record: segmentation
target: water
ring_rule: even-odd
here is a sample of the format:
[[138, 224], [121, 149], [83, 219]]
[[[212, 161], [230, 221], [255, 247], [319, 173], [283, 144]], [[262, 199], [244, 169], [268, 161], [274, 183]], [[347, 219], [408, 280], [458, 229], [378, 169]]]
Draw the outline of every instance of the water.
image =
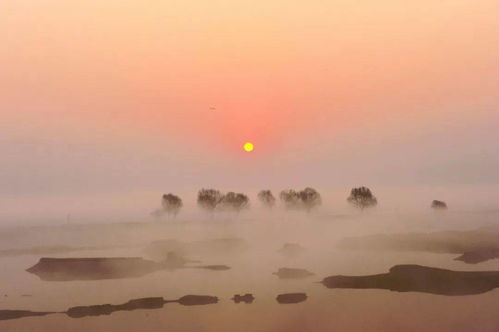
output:
[[[0, 309], [14, 309], [38, 311], [64, 311], [73, 306], [124, 303], [131, 299], [158, 296], [173, 300], [188, 294], [219, 296], [219, 303], [201, 306], [182, 306], [172, 302], [159, 309], [114, 312], [110, 315], [75, 319], [62, 314], [0, 321], [0, 331], [257, 331], [499, 331], [499, 322], [496, 309], [499, 305], [499, 290], [468, 296], [447, 296], [418, 293], [402, 293], [383, 290], [328, 289], [318, 282], [328, 275], [363, 275], [383, 273], [395, 264], [415, 264], [459, 270], [499, 270], [499, 260], [492, 260], [476, 265], [469, 265], [453, 260], [457, 255], [416, 252], [393, 252], [365, 250], [348, 251], [337, 248], [338, 240], [348, 236], [417, 231], [434, 231], [450, 229], [466, 229], [493, 225], [498, 216], [496, 212], [457, 213], [435, 214], [425, 212], [405, 214], [377, 210], [366, 214], [350, 213], [340, 215], [271, 213], [258, 215], [229, 215], [189, 222], [67, 225], [36, 227], [5, 227], [0, 231], [1, 249], [54, 245], [85, 246], [93, 249], [48, 255], [30, 254], [0, 257], [2, 268], [0, 276]], [[196, 253], [190, 258], [202, 260], [203, 264], [225, 264], [232, 268], [227, 271], [213, 271], [189, 268], [172, 271], [160, 271], [132, 279], [60, 282], [47, 282], [25, 271], [43, 256], [55, 257], [144, 256], [144, 248], [152, 241], [162, 239], [177, 239], [184, 242], [229, 237], [243, 238], [248, 244], [247, 250], [222, 253]], [[280, 267], [304, 268], [313, 272], [315, 276], [294, 280], [280, 280], [273, 273]], [[278, 251], [285, 242], [296, 242], [307, 249], [303, 255], [293, 258], [285, 258]], [[303, 303], [282, 305], [275, 300], [278, 294], [304, 292], [309, 298]], [[255, 297], [253, 304], [235, 303], [230, 300], [234, 294], [252, 293]]]

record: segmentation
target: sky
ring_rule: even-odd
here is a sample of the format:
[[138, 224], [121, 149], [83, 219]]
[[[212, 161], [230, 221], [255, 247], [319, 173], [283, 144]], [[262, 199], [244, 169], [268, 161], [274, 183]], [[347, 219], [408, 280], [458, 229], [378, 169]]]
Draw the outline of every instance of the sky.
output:
[[[383, 186], [498, 186], [499, 174], [499, 2], [485, 0], [419, 1], [371, 0], [286, 1], [222, 0], [201, 1], [185, 0], [71, 0], [1, 0], [0, 13], [0, 196], [11, 198], [160, 190], [167, 192], [186, 191], [208, 186], [238, 191], [260, 188], [301, 188], [308, 185], [323, 189], [349, 188], [356, 185]], [[245, 141], [254, 142], [255, 150], [249, 154], [241, 149]]]

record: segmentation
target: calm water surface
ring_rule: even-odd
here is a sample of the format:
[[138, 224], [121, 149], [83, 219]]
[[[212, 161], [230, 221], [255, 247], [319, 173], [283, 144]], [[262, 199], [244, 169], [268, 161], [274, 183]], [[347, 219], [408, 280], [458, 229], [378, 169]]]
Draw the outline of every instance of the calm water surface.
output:
[[[182, 223], [91, 225], [74, 225], [22, 228], [16, 227], [4, 228], [0, 231], [1, 249], [24, 248], [42, 245], [95, 246], [116, 247], [47, 255], [22, 255], [1, 257], [0, 290], [0, 309], [14, 309], [38, 311], [63, 311], [73, 306], [111, 303], [120, 304], [136, 298], [161, 296], [167, 299], [175, 299], [188, 294], [219, 296], [220, 303], [202, 306], [183, 306], [173, 303], [158, 309], [115, 312], [111, 315], [76, 319], [60, 314], [38, 317], [31, 317], [0, 322], [0, 331], [267, 331], [499, 331], [499, 289], [478, 295], [464, 296], [446, 296], [417, 293], [402, 293], [380, 290], [328, 289], [318, 282], [328, 275], [359, 275], [383, 273], [395, 264], [416, 264], [460, 270], [499, 270], [499, 260], [493, 260], [475, 265], [468, 265], [452, 259], [457, 255], [411, 252], [344, 251], [337, 248], [337, 241], [345, 236], [414, 231], [432, 231], [467, 228], [493, 225], [499, 215], [492, 213], [487, 214], [407, 215], [377, 213], [370, 216], [355, 215], [299, 217], [273, 216], [253, 219], [241, 218], [234, 220]], [[203, 264], [225, 264], [232, 267], [227, 271], [212, 271], [197, 269], [181, 269], [173, 271], [160, 271], [134, 279], [60, 282], [43, 281], [24, 270], [36, 263], [41, 256], [59, 257], [144, 256], [143, 248], [153, 240], [173, 238], [183, 241], [220, 238], [241, 237], [248, 243], [248, 250], [206, 255], [202, 253], [190, 258], [203, 260]], [[294, 280], [279, 280], [273, 273], [280, 267], [305, 268], [315, 273], [311, 278]], [[284, 258], [277, 250], [286, 242], [297, 242], [308, 250], [297, 258]], [[304, 303], [284, 305], [278, 304], [275, 299], [279, 293], [304, 292], [309, 296]], [[253, 304], [234, 304], [230, 299], [233, 294], [252, 293], [256, 298]], [[477, 220], [473, 225], [464, 221], [470, 218]]]

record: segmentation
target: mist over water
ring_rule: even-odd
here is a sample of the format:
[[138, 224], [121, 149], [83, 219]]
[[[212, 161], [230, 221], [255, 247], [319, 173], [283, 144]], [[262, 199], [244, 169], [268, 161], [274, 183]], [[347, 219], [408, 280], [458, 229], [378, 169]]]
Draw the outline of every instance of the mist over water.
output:
[[[0, 332], [210, 331], [285, 332], [374, 331], [497, 332], [499, 249], [499, 89], [499, 2], [468, 0], [350, 1], [159, 0], [155, 1], [124, 0], [0, 0], [0, 261]], [[201, 187], [246, 194], [251, 202], [245, 210], [245, 195], [226, 196], [224, 211], [208, 212], [197, 205], [197, 194]], [[288, 192], [288, 207], [299, 197], [299, 209], [287, 210], [279, 200], [280, 190], [303, 190], [308, 187], [318, 190], [323, 204], [314, 208], [303, 197], [317, 198], [314, 191]], [[161, 197], [170, 193], [182, 198], [183, 208], [168, 215]], [[271, 211], [261, 206], [256, 194], [270, 188], [278, 201]], [[377, 198], [366, 196], [346, 202], [351, 189], [366, 186]], [[244, 148], [245, 141], [254, 144], [251, 152]]]
[[[66, 206], [36, 216], [27, 213], [21, 224], [5, 223], [0, 230], [0, 255], [4, 268], [0, 279], [6, 296], [0, 299], [2, 309], [20, 309], [36, 311], [63, 311], [76, 305], [119, 304], [138, 298], [159, 296], [168, 299], [176, 299], [188, 294], [217, 296], [221, 302], [199, 307], [186, 307], [170, 304], [161, 309], [115, 312], [110, 315], [74, 319], [63, 315], [33, 317], [0, 322], [7, 331], [50, 330], [62, 325], [75, 331], [146, 328], [152, 331], [164, 330], [165, 326], [187, 331], [197, 330], [210, 331], [231, 330], [248, 323], [256, 331], [327, 331], [334, 327], [355, 331], [367, 328], [374, 331], [395, 331], [401, 328], [437, 331], [455, 331], [455, 325], [465, 326], [464, 331], [479, 322], [485, 331], [492, 331], [496, 324], [494, 307], [499, 303], [496, 289], [480, 295], [450, 297], [418, 293], [402, 293], [379, 290], [328, 289], [317, 282], [330, 275], [368, 275], [385, 273], [396, 264], [413, 264], [462, 271], [497, 270], [497, 260], [490, 260], [475, 266], [454, 260], [455, 254], [391, 250], [351, 250], [340, 248], [339, 243], [346, 238], [377, 234], [430, 233], [451, 230], [496, 230], [499, 211], [494, 205], [495, 191], [481, 188], [455, 190], [372, 188], [379, 202], [377, 207], [360, 211], [346, 204], [346, 192], [322, 192], [323, 205], [310, 212], [284, 210], [279, 203], [271, 210], [263, 209], [256, 199], [256, 193], [249, 193], [252, 208], [239, 213], [218, 212], [211, 216], [196, 206], [195, 193], [182, 194], [185, 204], [177, 218], [154, 219], [148, 214], [160, 205], [161, 193], [142, 193], [130, 195], [104, 195], [66, 200]], [[187, 268], [157, 271], [138, 278], [60, 282], [44, 281], [24, 270], [37, 263], [40, 257], [139, 257], [154, 259], [146, 248], [156, 241], [173, 240], [189, 248], [186, 257], [206, 265], [222, 264], [231, 267], [226, 272]], [[314, 275], [299, 279], [279, 279], [274, 273], [283, 267], [306, 269]], [[308, 298], [302, 303], [282, 305], [275, 301], [277, 294], [304, 292]], [[209, 242], [215, 239], [242, 239], [244, 246], [236, 250], [218, 250]], [[296, 243], [305, 249], [301, 254], [288, 256], [279, 251], [287, 243]], [[234, 295], [252, 293], [256, 300], [251, 304], [235, 304], [230, 300]], [[433, 198], [445, 199], [450, 208], [446, 211], [435, 211], [429, 208]], [[72, 219], [53, 219], [55, 214], [72, 208]], [[56, 201], [48, 199], [31, 210], [33, 214]], [[484, 310], [469, 312], [469, 306], [480, 306]]]
[[[155, 209], [159, 208], [162, 194], [171, 190], [165, 191], [152, 191], [110, 192], [81, 194], [5, 195], [0, 196], [0, 226], [31, 225], [42, 225], [123, 222], [148, 222], [152, 220], [150, 213]], [[442, 199], [451, 206], [449, 213], [453, 214], [491, 211], [499, 209], [499, 189], [496, 185], [440, 186], [427, 186], [400, 187], [390, 186], [371, 187], [380, 201], [374, 213], [401, 213], [408, 214], [431, 213], [430, 207], [432, 199]], [[321, 188], [316, 186], [322, 197], [323, 205], [312, 215], [316, 216], [356, 213], [346, 201], [350, 187], [344, 186], [340, 189]], [[186, 222], [206, 219], [206, 215], [196, 204], [197, 189], [172, 191], [182, 198], [184, 206], [177, 218], [170, 220], [164, 217], [162, 221]], [[223, 191], [233, 190], [246, 193], [250, 200], [250, 208], [242, 212], [238, 219], [244, 219], [257, 217], [265, 211], [256, 197], [259, 188], [247, 189], [230, 187], [226, 189], [222, 187]], [[278, 201], [274, 212], [282, 210], [282, 204]], [[270, 188], [275, 194], [286, 187]], [[230, 219], [228, 215], [222, 213], [219, 218]], [[470, 228], [475, 225], [470, 221]]]

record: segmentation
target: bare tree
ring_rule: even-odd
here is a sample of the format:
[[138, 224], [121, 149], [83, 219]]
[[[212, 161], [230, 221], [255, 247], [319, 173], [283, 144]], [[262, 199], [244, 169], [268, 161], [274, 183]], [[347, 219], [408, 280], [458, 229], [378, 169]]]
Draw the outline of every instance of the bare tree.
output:
[[224, 195], [223, 196], [220, 202], [220, 207], [223, 209], [228, 210], [232, 210], [238, 212], [239, 212], [243, 209], [247, 208], [249, 205], [249, 199], [246, 195], [242, 193], [229, 192]]
[[447, 205], [444, 201], [434, 200], [433, 199], [431, 206], [434, 209], [438, 209], [442, 210], [447, 209]]
[[290, 189], [281, 191], [279, 197], [284, 204], [287, 209], [304, 209], [310, 212], [314, 208], [322, 204], [322, 200], [320, 194], [313, 188], [308, 187], [303, 190], [297, 191]]
[[275, 198], [270, 190], [261, 190], [258, 194], [258, 198], [262, 204], [266, 207], [272, 209], [275, 204]]
[[357, 188], [352, 188], [350, 195], [347, 199], [347, 201], [356, 207], [362, 209], [370, 207], [373, 207], [377, 205], [377, 199], [372, 193], [370, 189], [366, 187], [361, 187]]
[[197, 202], [200, 207], [208, 211], [209, 212], [213, 213], [219, 204], [222, 199], [223, 195], [222, 194], [219, 190], [211, 189], [201, 189], [198, 193]]

